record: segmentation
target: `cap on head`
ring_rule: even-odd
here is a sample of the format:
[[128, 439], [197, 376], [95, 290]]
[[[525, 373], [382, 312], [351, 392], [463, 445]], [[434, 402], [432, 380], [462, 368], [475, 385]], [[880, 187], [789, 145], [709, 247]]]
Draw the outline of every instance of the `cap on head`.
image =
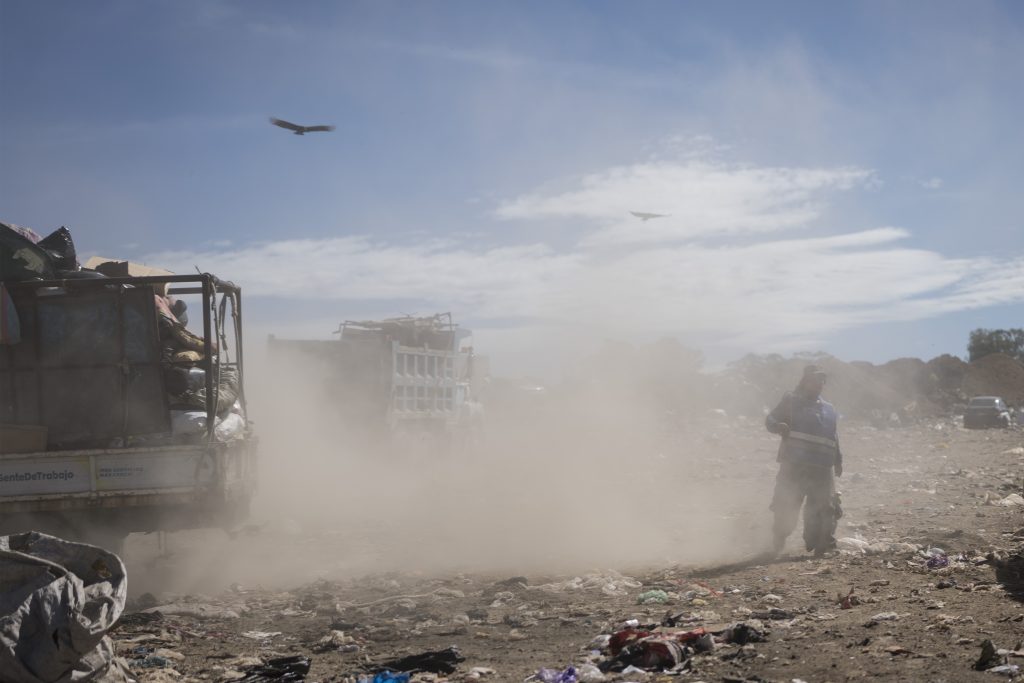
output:
[[827, 376], [820, 366], [812, 364], [805, 367], [803, 373], [804, 379], [817, 378], [823, 379]]
[[203, 359], [203, 355], [195, 351], [188, 350], [184, 351], [179, 351], [173, 355], [172, 360], [176, 362], [185, 362], [198, 363]]

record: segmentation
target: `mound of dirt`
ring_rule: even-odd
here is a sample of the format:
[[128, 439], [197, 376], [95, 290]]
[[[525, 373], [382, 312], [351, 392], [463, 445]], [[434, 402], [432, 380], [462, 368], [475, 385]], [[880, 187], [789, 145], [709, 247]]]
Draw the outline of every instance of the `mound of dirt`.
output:
[[750, 406], [772, 407], [784, 392], [795, 387], [805, 366], [812, 362], [821, 366], [828, 375], [824, 396], [846, 416], [887, 420], [894, 413], [902, 420], [948, 414], [972, 396], [983, 395], [1001, 396], [1011, 405], [1024, 405], [1024, 364], [1002, 354], [991, 354], [971, 363], [947, 354], [925, 361], [915, 358], [901, 358], [879, 365], [861, 361], [846, 362], [828, 355], [811, 357], [749, 356], [716, 377], [716, 393], [722, 407], [751, 415]]

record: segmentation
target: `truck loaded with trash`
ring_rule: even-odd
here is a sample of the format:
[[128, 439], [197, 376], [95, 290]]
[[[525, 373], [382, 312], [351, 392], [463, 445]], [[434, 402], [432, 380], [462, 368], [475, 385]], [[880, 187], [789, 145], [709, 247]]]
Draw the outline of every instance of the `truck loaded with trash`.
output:
[[257, 442], [247, 415], [244, 385], [241, 288], [210, 274], [179, 275], [121, 260], [94, 258], [80, 267], [69, 231], [64, 227], [44, 239], [29, 229], [0, 223], [0, 534], [35, 529], [117, 548], [128, 533], [232, 525], [245, 516], [256, 486]]
[[371, 321], [344, 321], [336, 332], [340, 338], [333, 340], [293, 340], [270, 337], [269, 346], [272, 356], [294, 372], [303, 368], [320, 383], [328, 401], [333, 404], [340, 422], [370, 434], [394, 449], [403, 450], [429, 444], [447, 449], [464, 446], [479, 433], [484, 408], [478, 398], [487, 373], [487, 358], [476, 355], [469, 341], [472, 333], [454, 323], [450, 313], [419, 317], [407, 316]]

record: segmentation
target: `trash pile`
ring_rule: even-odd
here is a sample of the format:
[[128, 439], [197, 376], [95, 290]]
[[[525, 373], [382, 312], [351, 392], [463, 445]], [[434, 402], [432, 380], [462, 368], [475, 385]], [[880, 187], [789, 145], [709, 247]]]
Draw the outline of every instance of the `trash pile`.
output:
[[629, 674], [639, 672], [680, 672], [690, 669], [693, 656], [732, 646], [733, 655], [740, 648], [751, 643], [764, 642], [767, 638], [766, 631], [763, 625], [737, 622], [723, 628], [709, 630], [704, 627], [689, 629], [677, 629], [666, 626], [682, 615], [667, 616], [660, 624], [641, 625], [638, 620], [630, 620], [622, 624], [623, 628], [611, 634], [600, 636], [594, 641], [604, 646], [590, 653], [591, 659], [596, 660], [596, 668], [603, 673], [618, 673]]

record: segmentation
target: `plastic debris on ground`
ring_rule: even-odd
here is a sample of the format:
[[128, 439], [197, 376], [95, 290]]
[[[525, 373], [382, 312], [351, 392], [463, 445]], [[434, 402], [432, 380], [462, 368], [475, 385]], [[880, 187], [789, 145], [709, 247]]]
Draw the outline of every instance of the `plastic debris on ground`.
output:
[[577, 672], [575, 667], [571, 665], [562, 670], [546, 668], [542, 668], [529, 679], [543, 683], [578, 683]]
[[929, 569], [937, 569], [947, 567], [949, 566], [949, 558], [942, 550], [932, 548], [928, 552], [928, 556], [925, 562], [925, 566]]
[[983, 641], [979, 658], [975, 663], [973, 668], [978, 671], [984, 671], [1005, 664], [1005, 658], [998, 655], [997, 650], [994, 644], [989, 638]]
[[376, 673], [372, 678], [368, 677], [362, 677], [358, 679], [358, 683], [409, 683], [411, 677], [409, 673], [395, 673], [388, 671]]
[[200, 619], [239, 619], [240, 615], [236, 611], [202, 603], [189, 603], [181, 602], [162, 605], [144, 610], [143, 614], [159, 613], [165, 615], [185, 616]]
[[443, 650], [429, 651], [392, 660], [378, 664], [380, 671], [386, 670], [404, 672], [426, 672], [445, 675], [453, 673], [456, 669], [457, 665], [466, 660], [455, 646]]
[[305, 677], [309, 672], [311, 665], [311, 659], [305, 656], [298, 655], [271, 659], [262, 664], [245, 668], [246, 677], [239, 679], [242, 683], [284, 683], [305, 681]]
[[997, 505], [1007, 507], [1024, 506], [1024, 497], [1016, 493], [1012, 493], [994, 503]]
[[320, 639], [313, 647], [314, 651], [318, 652], [337, 651], [358, 651], [358, 647], [352, 637], [345, 634], [345, 632], [340, 630], [332, 630], [329, 634]]
[[670, 601], [669, 594], [663, 590], [649, 590], [638, 595], [637, 600], [637, 604], [664, 604]]

